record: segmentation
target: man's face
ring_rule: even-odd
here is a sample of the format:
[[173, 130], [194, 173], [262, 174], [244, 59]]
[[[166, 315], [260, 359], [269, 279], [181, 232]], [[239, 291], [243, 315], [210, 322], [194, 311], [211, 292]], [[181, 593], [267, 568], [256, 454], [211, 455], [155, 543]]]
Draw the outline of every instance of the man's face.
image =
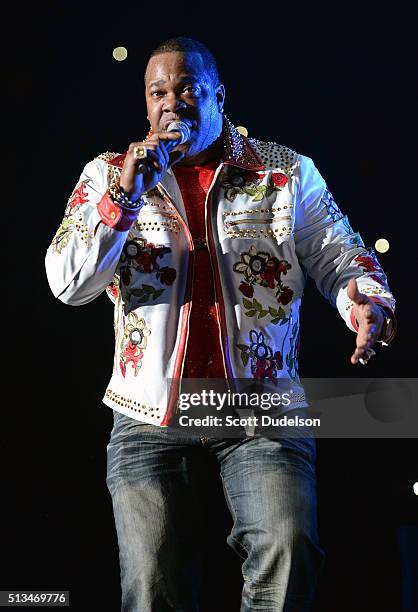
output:
[[222, 117], [221, 110], [223, 106], [224, 92], [223, 86], [214, 84], [207, 73], [200, 54], [193, 52], [168, 52], [151, 57], [147, 67], [145, 78], [145, 93], [148, 116], [153, 132], [165, 131], [171, 122], [177, 120], [187, 120], [191, 126], [191, 136], [186, 156], [191, 158], [207, 148], [220, 134], [222, 130]]

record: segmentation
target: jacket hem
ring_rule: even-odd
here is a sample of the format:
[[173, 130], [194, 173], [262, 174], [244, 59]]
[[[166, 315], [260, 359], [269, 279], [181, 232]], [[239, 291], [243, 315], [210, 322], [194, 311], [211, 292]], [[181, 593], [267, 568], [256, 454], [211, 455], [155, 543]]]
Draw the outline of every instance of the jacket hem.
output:
[[[117, 411], [138, 421], [156, 425], [164, 427], [163, 422], [165, 417], [165, 413], [160, 417], [153, 417], [148, 414], [145, 414], [147, 410], [144, 411], [143, 408], [138, 408], [134, 406], [130, 407], [129, 404], [139, 404], [135, 401], [118, 395], [108, 389], [104, 397], [102, 398], [102, 402], [109, 407]], [[113, 395], [115, 399], [111, 399]]]

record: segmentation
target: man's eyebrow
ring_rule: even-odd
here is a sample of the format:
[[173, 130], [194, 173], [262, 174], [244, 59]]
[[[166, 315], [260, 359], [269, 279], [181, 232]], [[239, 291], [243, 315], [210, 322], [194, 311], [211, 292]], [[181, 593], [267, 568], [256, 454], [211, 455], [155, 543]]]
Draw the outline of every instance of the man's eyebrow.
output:
[[162, 79], [160, 80], [154, 81], [149, 83], [148, 86], [149, 87], [154, 86], [158, 86], [164, 84], [166, 81]]
[[[199, 81], [198, 77], [194, 75], [185, 75], [180, 77], [179, 81], [181, 82], [188, 81]], [[166, 84], [166, 80], [162, 79], [159, 80], [150, 82], [147, 87], [160, 86]]]

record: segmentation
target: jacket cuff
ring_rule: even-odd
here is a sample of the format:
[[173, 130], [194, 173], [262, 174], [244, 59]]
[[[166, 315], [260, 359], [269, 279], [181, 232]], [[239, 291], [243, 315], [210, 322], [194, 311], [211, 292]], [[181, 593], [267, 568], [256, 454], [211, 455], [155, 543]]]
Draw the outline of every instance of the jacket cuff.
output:
[[139, 211], [141, 207], [131, 210], [121, 207], [113, 201], [108, 192], [107, 191], [97, 205], [97, 211], [104, 224], [111, 228], [121, 232], [128, 231], [133, 223], [137, 218]]

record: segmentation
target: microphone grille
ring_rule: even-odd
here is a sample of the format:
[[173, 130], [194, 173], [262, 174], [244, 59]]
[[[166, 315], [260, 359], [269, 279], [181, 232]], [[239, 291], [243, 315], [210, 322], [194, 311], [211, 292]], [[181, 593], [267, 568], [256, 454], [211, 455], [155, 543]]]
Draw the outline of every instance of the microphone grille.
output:
[[180, 132], [181, 136], [181, 139], [179, 144], [182, 144], [188, 141], [191, 133], [189, 125], [183, 121], [174, 121], [169, 124], [167, 131], [176, 131]]

